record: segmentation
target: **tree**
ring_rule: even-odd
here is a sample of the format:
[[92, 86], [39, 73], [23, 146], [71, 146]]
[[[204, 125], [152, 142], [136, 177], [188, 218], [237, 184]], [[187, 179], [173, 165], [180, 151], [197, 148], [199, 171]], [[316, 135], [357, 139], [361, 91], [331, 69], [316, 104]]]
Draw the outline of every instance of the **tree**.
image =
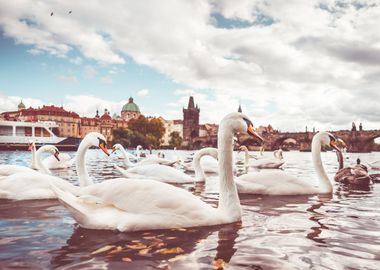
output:
[[112, 143], [120, 143], [126, 147], [135, 147], [140, 144], [143, 148], [148, 148], [151, 146], [157, 148], [160, 146], [160, 142], [165, 132], [164, 124], [158, 119], [154, 118], [149, 119], [141, 115], [138, 119], [131, 119], [128, 124], [128, 129], [115, 129], [113, 132], [114, 138]]
[[174, 148], [174, 147], [178, 148], [182, 145], [183, 139], [180, 135], [179, 132], [175, 131], [174, 131], [172, 132], [171, 132], [169, 136], [170, 136], [169, 145]]
[[114, 144], [118, 143], [122, 145], [124, 146], [122, 147], [127, 147], [131, 146], [131, 141], [132, 133], [133, 132], [128, 129], [122, 128], [117, 128], [119, 129], [115, 129], [111, 132], [113, 132], [113, 139], [112, 144]]

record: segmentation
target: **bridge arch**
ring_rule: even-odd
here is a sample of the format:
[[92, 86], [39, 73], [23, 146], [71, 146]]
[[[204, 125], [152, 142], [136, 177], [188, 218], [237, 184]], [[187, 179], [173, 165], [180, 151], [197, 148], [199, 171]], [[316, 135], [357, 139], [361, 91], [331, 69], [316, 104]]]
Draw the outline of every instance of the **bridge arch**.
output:
[[241, 142], [240, 145], [244, 145], [248, 147], [249, 146], [256, 146], [260, 147], [262, 145], [261, 142], [260, 142], [256, 139], [254, 139], [250, 137], [246, 139]]
[[281, 137], [274, 141], [274, 142], [271, 147], [274, 150], [281, 148], [284, 150], [299, 150], [300, 148], [300, 143], [297, 138], [295, 138], [291, 136], [283, 136], [285, 137]]

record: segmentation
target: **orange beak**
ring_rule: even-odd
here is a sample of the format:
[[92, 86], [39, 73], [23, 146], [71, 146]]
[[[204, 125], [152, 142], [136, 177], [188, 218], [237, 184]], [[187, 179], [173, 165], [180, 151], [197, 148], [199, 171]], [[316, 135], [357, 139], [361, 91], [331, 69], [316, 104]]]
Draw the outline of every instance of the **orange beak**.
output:
[[264, 140], [259, 134], [255, 132], [252, 125], [251, 124], [248, 128], [247, 133], [251, 136], [258, 139], [260, 142], [261, 143], [265, 142], [264, 141]]
[[330, 142], [330, 146], [336, 150], [336, 151], [341, 152], [340, 148], [338, 146], [337, 148], [336, 141], [331, 140]]
[[106, 146], [104, 143], [100, 143], [102, 144], [99, 144], [99, 148], [108, 156], [110, 155]]

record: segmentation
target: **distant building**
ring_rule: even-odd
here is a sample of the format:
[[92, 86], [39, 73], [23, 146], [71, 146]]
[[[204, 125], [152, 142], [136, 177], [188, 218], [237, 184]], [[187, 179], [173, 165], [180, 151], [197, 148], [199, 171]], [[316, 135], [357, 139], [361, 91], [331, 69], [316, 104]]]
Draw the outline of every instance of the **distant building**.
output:
[[137, 119], [141, 114], [139, 107], [134, 102], [133, 98], [131, 97], [130, 96], [128, 103], [123, 106], [121, 113], [121, 118], [128, 121], [131, 119]]
[[82, 117], [81, 120], [81, 130], [80, 134], [83, 139], [88, 133], [93, 132], [98, 132], [104, 135], [108, 142], [111, 142], [113, 139], [113, 129], [122, 128], [128, 128], [128, 121], [121, 119], [112, 119], [109, 112], [106, 108], [103, 115], [99, 117], [98, 109], [94, 118]]
[[193, 96], [190, 96], [187, 109], [183, 108], [183, 134], [184, 144], [188, 146], [190, 146], [192, 141], [192, 138], [198, 137], [199, 135], [199, 118], [200, 110], [197, 104], [195, 107]]
[[18, 105], [18, 111], [20, 111], [26, 108], [23, 102], [22, 103], [22, 99]]
[[62, 106], [58, 107], [53, 105], [49, 106], [44, 105], [42, 108], [37, 108], [37, 109], [30, 107], [26, 109], [24, 103], [23, 105], [22, 100], [18, 106], [18, 111], [8, 112], [2, 113], [2, 119], [10, 121], [15, 121], [38, 122], [38, 121], [55, 122], [58, 126], [58, 135], [62, 137], [80, 137], [79, 132], [80, 118], [78, 114], [74, 112], [66, 111]]
[[167, 146], [169, 146], [170, 136], [171, 133], [174, 132], [178, 132], [181, 137], [183, 138], [183, 120], [178, 119], [176, 120], [165, 120], [164, 118], [160, 117], [159, 118], [164, 125], [165, 131], [164, 135], [162, 139], [162, 145]]
[[199, 136], [200, 138], [205, 137], [213, 137], [217, 136], [218, 130], [218, 126], [217, 124], [213, 124], [207, 123], [208, 124], [204, 124], [200, 125], [200, 129]]

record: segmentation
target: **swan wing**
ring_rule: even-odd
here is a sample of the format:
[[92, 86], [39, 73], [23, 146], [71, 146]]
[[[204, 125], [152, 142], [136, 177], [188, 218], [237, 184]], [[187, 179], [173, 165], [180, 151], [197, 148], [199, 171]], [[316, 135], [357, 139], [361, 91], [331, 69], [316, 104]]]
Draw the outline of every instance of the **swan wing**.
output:
[[156, 229], [189, 227], [205, 225], [212, 225], [221, 220], [215, 217], [217, 210], [199, 199], [199, 198], [184, 190], [159, 181], [136, 179], [128, 179], [118, 178], [83, 188], [81, 197], [77, 197], [73, 195], [56, 188], [54, 189], [60, 201], [68, 208], [80, 225], [87, 228], [106, 229], [117, 229], [121, 231], [134, 231], [148, 229]]
[[31, 173], [38, 172], [28, 167], [16, 165], [0, 165], [0, 177], [10, 176], [11, 175], [17, 173], [23, 172], [27, 172]]
[[67, 190], [78, 195], [79, 189], [68, 182], [58, 177], [45, 174], [38, 172], [33, 173], [27, 172], [20, 172], [11, 175], [7, 177], [3, 177], [0, 183], [0, 191], [5, 194], [6, 193], [5, 197], [0, 197], [3, 198], [17, 200], [47, 199], [52, 199], [56, 197], [50, 186], [52, 182], [57, 186], [64, 190]]
[[190, 183], [195, 181], [193, 178], [179, 170], [172, 167], [167, 166], [158, 164], [152, 164], [148, 165], [137, 166], [129, 169], [128, 168], [127, 173], [145, 176], [147, 178], [156, 180], [169, 183]]
[[73, 159], [66, 153], [61, 153], [59, 156], [60, 160], [58, 161], [53, 155], [46, 157], [43, 161], [44, 166], [45, 166], [49, 169], [61, 169], [70, 167], [73, 163], [74, 163], [75, 159]]
[[317, 193], [317, 189], [313, 185], [306, 181], [293, 176], [285, 172], [281, 171], [262, 171], [260, 172], [255, 172], [246, 174], [236, 178], [236, 180], [239, 192], [243, 193], [256, 194], [281, 195], [288, 195], [309, 194]]

